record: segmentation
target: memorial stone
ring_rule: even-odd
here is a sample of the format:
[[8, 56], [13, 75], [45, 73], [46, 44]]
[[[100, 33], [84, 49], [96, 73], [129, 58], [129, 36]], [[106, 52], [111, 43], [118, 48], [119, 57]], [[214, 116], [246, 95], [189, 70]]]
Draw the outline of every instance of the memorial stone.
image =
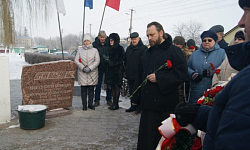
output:
[[28, 66], [24, 66], [22, 71], [21, 82], [22, 92], [23, 96], [22, 105], [35, 104], [42, 104], [48, 106], [48, 110], [60, 108], [72, 107], [72, 103], [74, 87], [74, 83], [76, 74], [76, 64], [69, 60], [62, 60], [60, 61], [48, 62], [44, 63], [36, 64]]

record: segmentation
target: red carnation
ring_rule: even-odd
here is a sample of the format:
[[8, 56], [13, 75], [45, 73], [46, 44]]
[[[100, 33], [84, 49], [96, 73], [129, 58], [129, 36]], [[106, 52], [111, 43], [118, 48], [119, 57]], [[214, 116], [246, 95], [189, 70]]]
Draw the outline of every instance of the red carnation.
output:
[[214, 63], [210, 63], [211, 66], [213, 70], [215, 69], [214, 65], [212, 64]]
[[82, 63], [81, 59], [79, 57], [79, 62]]
[[191, 45], [189, 48], [191, 49], [195, 49], [195, 47]]
[[204, 94], [205, 97], [208, 97], [209, 91], [206, 91]]
[[172, 64], [170, 60], [167, 60], [167, 66], [168, 68], [172, 68]]
[[211, 90], [210, 91], [210, 97], [215, 97], [217, 90], [215, 89]]
[[214, 73], [217, 74], [219, 74], [221, 70], [222, 69], [216, 69]]

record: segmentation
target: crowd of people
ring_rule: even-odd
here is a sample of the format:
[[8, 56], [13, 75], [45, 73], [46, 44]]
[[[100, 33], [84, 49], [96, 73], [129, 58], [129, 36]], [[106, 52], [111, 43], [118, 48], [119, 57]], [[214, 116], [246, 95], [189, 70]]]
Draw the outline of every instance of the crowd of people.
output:
[[[177, 36], [172, 40], [172, 36], [165, 32], [161, 24], [157, 22], [148, 23], [146, 32], [148, 37], [149, 45], [147, 46], [143, 44], [137, 32], [130, 34], [131, 42], [125, 52], [120, 43], [120, 36], [116, 33], [111, 33], [108, 37], [104, 31], [100, 31], [94, 42], [91, 45], [92, 39], [87, 34], [84, 38], [84, 45], [78, 50], [75, 61], [78, 67], [79, 85], [81, 85], [81, 94], [83, 110], [94, 109], [100, 105], [100, 95], [103, 78], [105, 74], [104, 84], [107, 84], [106, 94], [106, 98], [108, 109], [113, 110], [119, 109], [119, 96], [123, 78], [126, 78], [129, 86], [129, 92], [131, 99], [131, 107], [125, 110], [127, 112], [141, 113], [137, 149], [140, 150], [152, 150], [156, 148], [161, 136], [158, 129], [162, 121], [169, 117], [169, 114], [174, 112], [177, 117], [177, 122], [184, 126], [190, 123], [196, 128], [207, 132], [204, 143], [204, 149], [240, 149], [245, 149], [250, 136], [247, 136], [249, 123], [244, 121], [249, 119], [250, 113], [248, 106], [249, 88], [249, 66], [250, 61], [249, 57], [250, 19], [250, 2], [246, 0], [239, 0], [240, 7], [244, 10], [244, 14], [238, 25], [246, 30], [238, 30], [229, 45], [224, 39], [224, 29], [222, 25], [217, 25], [213, 26], [208, 30], [202, 32], [201, 37], [201, 45], [197, 46], [193, 39], [186, 40], [181, 36]], [[196, 105], [197, 101], [208, 89], [222, 81], [228, 80], [232, 73], [239, 74], [231, 80], [221, 93], [216, 96], [214, 107]], [[220, 77], [214, 74], [216, 69], [221, 69]]]

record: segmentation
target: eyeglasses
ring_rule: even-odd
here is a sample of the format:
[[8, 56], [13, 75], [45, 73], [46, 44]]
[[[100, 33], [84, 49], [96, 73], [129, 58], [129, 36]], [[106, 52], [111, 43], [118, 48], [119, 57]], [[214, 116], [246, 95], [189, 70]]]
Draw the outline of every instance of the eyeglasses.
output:
[[209, 41], [207, 42], [212, 42], [212, 39], [205, 39], [201, 40], [204, 42]]

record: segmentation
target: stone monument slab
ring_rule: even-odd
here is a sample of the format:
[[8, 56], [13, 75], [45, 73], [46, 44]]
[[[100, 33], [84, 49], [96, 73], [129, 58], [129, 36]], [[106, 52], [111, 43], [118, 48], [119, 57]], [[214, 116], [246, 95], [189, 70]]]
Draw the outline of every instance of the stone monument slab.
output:
[[76, 64], [69, 60], [62, 60], [60, 61], [56, 61], [36, 64], [28, 66], [23, 66], [22, 74], [21, 79], [21, 83], [23, 98], [22, 103], [23, 105], [34, 104], [40, 104], [48, 106], [48, 110], [60, 108], [72, 107], [72, 103], [74, 87], [74, 83], [76, 74]]

